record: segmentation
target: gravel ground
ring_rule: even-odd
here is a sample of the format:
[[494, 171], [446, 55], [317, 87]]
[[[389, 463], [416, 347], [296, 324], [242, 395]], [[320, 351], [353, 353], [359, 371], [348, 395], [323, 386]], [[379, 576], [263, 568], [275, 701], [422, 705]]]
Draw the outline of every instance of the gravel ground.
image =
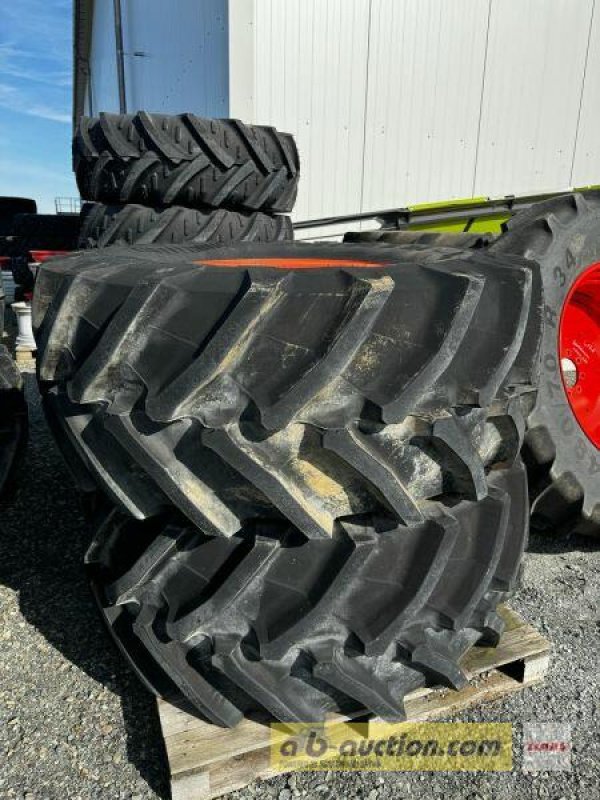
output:
[[[0, 798], [64, 800], [68, 798], [169, 798], [168, 771], [154, 699], [143, 689], [112, 645], [97, 615], [81, 566], [88, 537], [68, 476], [43, 419], [32, 375], [26, 376], [31, 418], [30, 446], [15, 498], [0, 505]], [[514, 722], [518, 742], [522, 721], [565, 722], [572, 726], [573, 767], [571, 772], [523, 773], [517, 746], [512, 773], [307, 773], [260, 782], [228, 797], [232, 798], [271, 797], [286, 800], [296, 797], [339, 798], [468, 798], [472, 800], [522, 798], [595, 798], [600, 796], [598, 691], [600, 555], [598, 543], [565, 535], [551, 538], [533, 537], [526, 561], [523, 587], [512, 605], [556, 644], [549, 676], [541, 687], [528, 689], [508, 699], [461, 715], [458, 719]]]

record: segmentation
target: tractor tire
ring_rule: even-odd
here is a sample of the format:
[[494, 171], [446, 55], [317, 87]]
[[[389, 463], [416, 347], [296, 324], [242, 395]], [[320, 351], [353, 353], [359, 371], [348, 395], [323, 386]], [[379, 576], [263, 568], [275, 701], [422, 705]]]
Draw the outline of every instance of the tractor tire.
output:
[[35, 278], [32, 267], [30, 265], [29, 254], [24, 255], [16, 255], [11, 258], [10, 265], [12, 275], [15, 286], [20, 287], [23, 292], [28, 293], [32, 292], [35, 282]]
[[507, 223], [505, 232], [489, 250], [500, 254], [517, 254], [537, 261], [541, 267], [545, 301], [545, 331], [542, 348], [542, 369], [537, 404], [526, 422], [528, 426], [523, 455], [528, 466], [535, 497], [532, 506], [532, 525], [541, 529], [560, 528], [590, 535], [600, 535], [600, 365], [599, 347], [600, 333], [600, 193], [569, 194], [536, 204], [518, 214]]
[[292, 136], [265, 126], [248, 126], [237, 120], [204, 119], [191, 114], [172, 115], [139, 113], [126, 115], [103, 113], [98, 117], [81, 118], [73, 142], [73, 165], [81, 195], [88, 200], [114, 204], [139, 203], [143, 205], [227, 208], [234, 210], [289, 212], [293, 209], [299, 177], [298, 153]]
[[138, 205], [121, 205], [111, 206], [87, 202], [82, 209], [82, 222], [79, 243], [79, 249], [97, 248], [115, 245], [200, 243], [211, 244], [230, 244], [237, 241], [262, 242], [293, 240], [293, 232], [290, 217], [282, 215], [270, 216], [259, 212], [247, 213], [210, 209], [198, 210], [179, 207], [156, 209]]
[[37, 210], [36, 201], [26, 198], [0, 196], [0, 236], [9, 235], [12, 231], [12, 223], [14, 218], [17, 214], [28, 213], [36, 214]]
[[33, 250], [64, 251], [71, 251], [76, 249], [80, 232], [81, 220], [79, 215], [63, 214], [17, 214], [14, 219], [14, 234], [19, 255], [25, 255]]
[[0, 197], [0, 256], [9, 257], [18, 254], [18, 250], [14, 237], [14, 219], [17, 214], [26, 213], [31, 213], [35, 214], [37, 209], [35, 201], [26, 198], [12, 197]]
[[0, 495], [4, 494], [13, 487], [15, 473], [24, 451], [27, 434], [27, 412], [23, 389], [21, 374], [5, 346], [0, 345]]
[[21, 255], [21, 251], [17, 240], [13, 234], [8, 235], [0, 235], [0, 256], [11, 258]]
[[37, 279], [33, 321], [38, 341], [38, 377], [49, 422], [94, 515], [95, 537], [86, 557], [94, 591], [111, 633], [146, 685], [162, 696], [184, 698], [209, 720], [232, 726], [250, 709], [264, 709], [280, 720], [318, 721], [330, 711], [377, 714], [392, 721], [404, 717], [403, 697], [418, 686], [463, 686], [460, 658], [475, 642], [496, 643], [503, 626], [496, 609], [515, 587], [528, 530], [526, 474], [519, 455], [526, 416], [534, 403], [543, 302], [535, 266], [523, 259], [469, 252], [429, 262], [426, 249], [420, 262], [407, 258], [403, 248], [379, 246], [273, 244], [215, 249], [186, 246], [113, 247], [108, 257], [90, 252], [47, 263]]
[[371, 231], [349, 232], [344, 235], [344, 242], [353, 243], [384, 243], [402, 245], [424, 245], [436, 247], [446, 247], [464, 249], [476, 249], [486, 247], [497, 237], [492, 234], [466, 233], [445, 233], [425, 231], [397, 230], [383, 228]]
[[[592, 365], [600, 328], [594, 333], [600, 299], [592, 285], [600, 281], [600, 270], [578, 297], [595, 295], [594, 307], [586, 314], [592, 325], [578, 346], [573, 347], [573, 341], [561, 347], [561, 321], [568, 303], [581, 306], [572, 290], [585, 271], [600, 261], [600, 194], [591, 192], [568, 194], [535, 204], [515, 215], [505, 226], [504, 232], [500, 237], [484, 234], [449, 234], [384, 231], [348, 233], [344, 241], [395, 242], [414, 246], [425, 244], [435, 247], [489, 247], [491, 252], [515, 254], [539, 261], [544, 288], [546, 325], [542, 351], [542, 374], [537, 404], [528, 419], [523, 455], [528, 468], [532, 501], [532, 526], [539, 530], [560, 529], [593, 536], [600, 536], [600, 410], [595, 423], [593, 414], [586, 414], [588, 422], [578, 420], [574, 407], [578, 393], [592, 409], [600, 390], [597, 380], [598, 366]], [[567, 386], [573, 379], [560, 368], [562, 357], [571, 368], [571, 376], [580, 372], [578, 360], [588, 367], [583, 381]], [[591, 385], [586, 394], [584, 385], [591, 380]]]

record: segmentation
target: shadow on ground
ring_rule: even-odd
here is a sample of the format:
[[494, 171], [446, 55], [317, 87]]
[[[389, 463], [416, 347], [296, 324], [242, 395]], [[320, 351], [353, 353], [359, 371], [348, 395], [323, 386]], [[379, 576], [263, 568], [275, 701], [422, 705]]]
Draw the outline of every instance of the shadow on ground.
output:
[[600, 547], [600, 537], [586, 536], [573, 533], [566, 524], [559, 530], [531, 530], [527, 550], [533, 553], [568, 553], [579, 552], [584, 553], [598, 551]]
[[30, 417], [30, 437], [25, 460], [18, 474], [16, 493], [0, 505], [0, 582], [18, 592], [20, 610], [23, 617], [72, 663], [120, 697], [127, 739], [128, 757], [155, 793], [164, 798], [169, 797], [168, 769], [155, 700], [141, 685], [117, 650], [98, 615], [83, 569], [83, 558], [90, 536], [81, 514], [72, 483], [43, 418], [33, 375], [25, 375]]

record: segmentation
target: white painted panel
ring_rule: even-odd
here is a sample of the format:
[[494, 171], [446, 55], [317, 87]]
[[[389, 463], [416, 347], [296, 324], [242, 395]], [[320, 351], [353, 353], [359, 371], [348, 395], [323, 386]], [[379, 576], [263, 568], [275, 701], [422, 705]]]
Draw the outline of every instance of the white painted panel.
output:
[[364, 174], [363, 211], [402, 206], [410, 203], [470, 196], [473, 183], [489, 3], [483, 0], [373, 0], [369, 63]]
[[361, 195], [369, 8], [369, 0], [254, 0], [255, 64], [254, 122], [273, 125], [296, 136], [301, 158], [302, 177], [294, 217], [304, 219], [355, 212], [360, 206]]
[[[95, 115], [102, 110], [114, 111], [118, 112], [119, 108], [114, 25], [113, 2], [101, 1], [94, 3], [94, 10], [90, 58], [90, 80], [88, 94], [88, 104], [91, 99], [91, 109]], [[85, 112], [89, 112], [90, 108], [89, 103]]]
[[535, 192], [565, 188], [570, 184], [576, 130], [593, 0], [492, 0], [492, 6], [477, 166], [474, 194], [497, 194]]
[[228, 59], [227, 0], [177, 0], [167, 3], [162, 0], [122, 0], [123, 28], [125, 56], [125, 72], [128, 110], [144, 109], [155, 112], [178, 113], [188, 111], [207, 116], [222, 117], [228, 115]]
[[588, 54], [582, 98], [572, 175], [570, 183], [574, 186], [596, 185], [600, 184], [600, 2], [595, 3], [591, 29]]
[[[594, 0], [170, 0], [122, 0], [128, 110], [191, 111], [209, 116], [238, 116], [250, 122], [274, 125], [295, 135], [300, 149], [302, 175], [295, 219], [307, 219], [459, 197], [550, 191], [600, 181], [600, 1], [593, 16]], [[92, 111], [119, 110], [112, 0], [96, 0], [90, 62]]]

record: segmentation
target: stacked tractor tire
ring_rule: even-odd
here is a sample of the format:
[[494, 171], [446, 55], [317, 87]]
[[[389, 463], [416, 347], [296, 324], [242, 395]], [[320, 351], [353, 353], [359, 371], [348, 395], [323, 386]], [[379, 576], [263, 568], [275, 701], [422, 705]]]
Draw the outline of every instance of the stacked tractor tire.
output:
[[[544, 297], [546, 259], [556, 267], [560, 248], [569, 248], [599, 211], [577, 196], [522, 215], [497, 242], [485, 237], [446, 240], [391, 234], [338, 244], [292, 243], [289, 219], [299, 176], [298, 156], [291, 136], [234, 121], [140, 114], [82, 119], [74, 143], [75, 171], [83, 197], [94, 202], [83, 211], [82, 244], [95, 249], [46, 263], [38, 275], [33, 312], [38, 348], [38, 378], [50, 424], [81, 493], [94, 534], [86, 559], [95, 597], [112, 636], [146, 685], [161, 696], [183, 699], [213, 723], [229, 727], [257, 708], [283, 721], [319, 721], [332, 711], [402, 720], [405, 694], [421, 686], [463, 686], [462, 657], [472, 646], [495, 646], [504, 628], [497, 608], [515, 589], [529, 529], [528, 485], [521, 450], [548, 482], [540, 497], [573, 466], [561, 461], [539, 374], [550, 362], [549, 303]], [[584, 245], [575, 263], [590, 263]], [[593, 518], [583, 497], [579, 509]]]
[[75, 250], [78, 245], [80, 229], [80, 217], [76, 214], [38, 214], [35, 201], [24, 198], [0, 197], [0, 257], [7, 261], [15, 283], [20, 288], [16, 291], [22, 297], [24, 293], [32, 293], [34, 282], [34, 273], [31, 267], [32, 262], [55, 253], [62, 253]]
[[83, 118], [73, 141], [74, 168], [81, 197], [90, 202], [83, 206], [79, 242], [80, 248], [101, 248], [110, 245], [202, 243], [211, 244], [281, 241], [292, 238], [291, 220], [286, 214], [293, 209], [299, 176], [298, 153], [292, 137], [271, 127], [246, 125], [236, 120], [203, 119], [191, 114], [172, 116], [140, 112], [133, 115], [102, 114], [96, 118]]

